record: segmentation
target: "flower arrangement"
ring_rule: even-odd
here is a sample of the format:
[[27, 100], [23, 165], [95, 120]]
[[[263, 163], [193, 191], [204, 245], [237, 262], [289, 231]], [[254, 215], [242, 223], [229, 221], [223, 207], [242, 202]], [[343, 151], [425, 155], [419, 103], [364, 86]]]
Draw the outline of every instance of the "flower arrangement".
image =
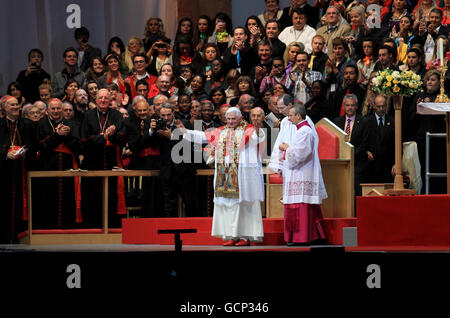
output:
[[378, 71], [376, 75], [372, 80], [373, 90], [377, 92], [385, 95], [389, 95], [410, 96], [418, 92], [423, 91], [421, 77], [410, 70], [401, 72], [389, 69], [385, 69], [381, 71]]

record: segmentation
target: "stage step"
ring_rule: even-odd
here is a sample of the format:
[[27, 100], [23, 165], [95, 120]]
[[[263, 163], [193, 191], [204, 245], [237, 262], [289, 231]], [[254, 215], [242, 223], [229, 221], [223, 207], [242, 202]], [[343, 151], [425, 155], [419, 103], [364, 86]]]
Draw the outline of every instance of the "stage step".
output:
[[[162, 235], [158, 234], [158, 230], [165, 229], [197, 229], [197, 233], [187, 234], [182, 234], [181, 239], [184, 245], [220, 245], [224, 242], [222, 240], [211, 236], [212, 217], [199, 217], [197, 218], [145, 218], [123, 219], [122, 228], [122, 243], [127, 244], [152, 244], [169, 245], [174, 244], [174, 235]], [[356, 226], [356, 218], [328, 218], [323, 220], [327, 238], [327, 244], [338, 245], [342, 245], [342, 235], [344, 227], [352, 227]], [[284, 245], [283, 232], [283, 218], [263, 218], [264, 238], [263, 242], [255, 245]]]

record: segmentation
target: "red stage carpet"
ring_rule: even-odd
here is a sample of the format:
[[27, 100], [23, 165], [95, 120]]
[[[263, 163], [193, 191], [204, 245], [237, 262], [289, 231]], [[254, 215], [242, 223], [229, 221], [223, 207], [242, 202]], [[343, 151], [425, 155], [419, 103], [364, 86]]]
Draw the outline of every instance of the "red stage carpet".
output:
[[[211, 237], [211, 232], [212, 218], [204, 217], [196, 218], [163, 218], [123, 219], [122, 228], [122, 242], [125, 244], [159, 244], [163, 245], [174, 244], [174, 235], [166, 235], [158, 234], [158, 230], [165, 229], [184, 229], [193, 228], [197, 229], [197, 233], [191, 234], [180, 234], [184, 245], [222, 245], [223, 241], [217, 238]], [[342, 245], [342, 231], [343, 227], [354, 227], [356, 224], [356, 218], [332, 218], [324, 220], [324, 225], [327, 238], [327, 244]], [[271, 218], [269, 219], [263, 219], [264, 235], [264, 241], [256, 245], [284, 245], [283, 232], [283, 218]]]
[[450, 246], [450, 195], [419, 195], [415, 196], [393, 196], [371, 197], [357, 197], [357, 221], [358, 247], [371, 246], [420, 246], [437, 247]]

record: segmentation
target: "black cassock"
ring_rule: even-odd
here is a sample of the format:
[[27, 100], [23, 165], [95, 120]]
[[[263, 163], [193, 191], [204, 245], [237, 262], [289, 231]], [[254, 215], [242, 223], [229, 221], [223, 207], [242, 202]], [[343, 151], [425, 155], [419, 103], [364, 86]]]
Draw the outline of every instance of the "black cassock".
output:
[[[38, 207], [33, 209], [33, 228], [40, 229], [67, 229], [74, 228], [81, 223], [80, 195], [80, 178], [57, 177], [59, 178], [45, 178], [36, 180], [41, 184], [35, 191], [39, 191], [41, 194], [38, 203]], [[39, 144], [39, 170], [48, 171], [61, 171], [78, 168], [78, 158], [80, 145], [79, 130], [77, 123], [72, 120], [62, 120], [58, 123], [46, 117], [39, 121], [37, 128], [37, 137]], [[56, 133], [55, 129], [60, 123], [70, 127], [70, 133], [66, 136], [61, 136]]]
[[[115, 109], [109, 109], [103, 114], [95, 108], [85, 112], [80, 128], [81, 144], [81, 150], [84, 157], [81, 168], [89, 170], [110, 170], [116, 167], [122, 167], [121, 156], [121, 152], [122, 148], [125, 144], [125, 138], [122, 114]], [[102, 221], [102, 178], [93, 177], [83, 178], [82, 185], [82, 200], [83, 224], [87, 227], [101, 227]], [[108, 205], [109, 221], [108, 223], [110, 228], [121, 228], [121, 218], [127, 214], [124, 208], [125, 189], [118, 184], [125, 178], [109, 177], [109, 198]], [[112, 125], [116, 125], [116, 132], [106, 140], [102, 132]]]
[[[14, 243], [18, 242], [18, 234], [25, 230], [27, 217], [26, 176], [26, 172], [30, 167], [34, 159], [36, 147], [34, 139], [34, 127], [31, 121], [27, 119], [20, 118], [16, 121], [12, 122], [5, 118], [0, 118], [0, 202], [2, 202], [2, 206], [0, 210], [0, 243]], [[25, 146], [26, 150], [25, 158], [21, 157], [15, 160], [7, 159], [7, 154], [12, 146], [20, 147]]]
[[[160, 153], [154, 139], [150, 137], [149, 133], [150, 125], [150, 119], [141, 120], [135, 116], [130, 116], [124, 123], [129, 147], [132, 153], [131, 161], [129, 168], [135, 170], [160, 170]], [[142, 177], [141, 202], [141, 217], [162, 217], [162, 213], [163, 203], [160, 176], [154, 177]]]

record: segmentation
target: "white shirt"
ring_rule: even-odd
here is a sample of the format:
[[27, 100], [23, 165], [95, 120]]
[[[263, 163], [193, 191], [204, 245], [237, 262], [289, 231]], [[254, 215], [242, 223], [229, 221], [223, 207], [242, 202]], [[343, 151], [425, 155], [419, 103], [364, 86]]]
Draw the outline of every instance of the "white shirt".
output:
[[283, 169], [283, 204], [303, 203], [312, 204], [321, 204], [323, 199], [327, 199], [327, 193], [324, 185], [319, 157], [318, 156], [318, 141], [315, 137], [311, 126], [304, 125], [298, 129], [293, 125], [297, 130], [293, 142], [289, 146], [286, 151], [284, 168]]
[[305, 46], [305, 50], [309, 55], [312, 51], [312, 47], [311, 45], [312, 39], [316, 34], [316, 30], [309, 26], [306, 23], [304, 27], [301, 31], [295, 30], [293, 26], [287, 27], [280, 33], [278, 37], [280, 41], [281, 41], [287, 46], [293, 42], [299, 42]]
[[147, 72], [143, 75], [136, 74], [137, 79], [140, 80], [147, 77], [150, 78], [150, 74], [149, 76], [148, 72]]
[[[288, 116], [282, 119], [280, 126], [280, 130], [272, 150], [271, 156], [268, 168], [275, 172], [282, 171], [283, 169], [283, 161], [280, 161], [280, 158], [283, 157], [279, 149], [279, 145], [283, 143], [292, 144], [297, 131], [297, 127], [288, 120]], [[315, 129], [314, 123], [309, 116], [306, 116], [306, 119], [313, 130], [313, 134], [317, 141], [316, 146], [318, 148], [318, 135]]]

